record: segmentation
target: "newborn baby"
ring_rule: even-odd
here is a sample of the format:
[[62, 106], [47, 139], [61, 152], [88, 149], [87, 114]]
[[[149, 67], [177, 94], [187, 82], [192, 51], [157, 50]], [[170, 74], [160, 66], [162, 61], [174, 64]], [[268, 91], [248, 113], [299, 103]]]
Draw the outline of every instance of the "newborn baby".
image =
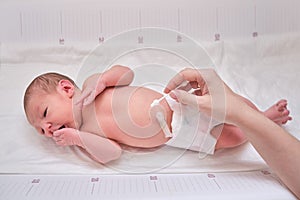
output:
[[[87, 151], [93, 159], [101, 163], [105, 163], [120, 158], [122, 151], [120, 144], [141, 148], [151, 148], [167, 144], [173, 146], [211, 154], [218, 149], [235, 147], [246, 142], [246, 138], [239, 128], [231, 125], [219, 123], [185, 105], [181, 105], [169, 96], [164, 99], [162, 93], [143, 87], [129, 86], [134, 77], [133, 71], [127, 67], [117, 65], [100, 74], [91, 75], [85, 82], [81, 91], [71, 78], [57, 73], [46, 73], [35, 78], [27, 88], [24, 97], [24, 108], [28, 121], [40, 133], [55, 140], [57, 144], [63, 146], [76, 145]], [[278, 124], [285, 124], [290, 118], [286, 100], [281, 100], [263, 113]], [[249, 100], [244, 99], [250, 106], [255, 107]]]

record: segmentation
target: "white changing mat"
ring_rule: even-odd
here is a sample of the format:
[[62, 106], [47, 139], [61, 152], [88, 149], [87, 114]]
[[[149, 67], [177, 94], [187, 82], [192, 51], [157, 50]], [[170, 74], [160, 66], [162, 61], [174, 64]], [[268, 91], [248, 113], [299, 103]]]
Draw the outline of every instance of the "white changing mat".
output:
[[[174, 173], [191, 172], [209, 172], [232, 171], [246, 171], [266, 168], [265, 164], [249, 143], [234, 149], [219, 151], [213, 156], [209, 156], [202, 160], [199, 160], [197, 152], [187, 151], [181, 157], [182, 151], [176, 148], [168, 147], [156, 154], [148, 156], [149, 151], [136, 150], [136, 154], [125, 151], [120, 159], [109, 164], [109, 166], [104, 166], [93, 161], [84, 153], [75, 147], [59, 147], [51, 140], [43, 137], [35, 133], [35, 130], [28, 125], [24, 117], [20, 115], [15, 115], [5, 116], [1, 115], [0, 120], [1, 125], [0, 129], [2, 137], [1, 141], [0, 164], [0, 172], [3, 173], [105, 173], [132, 173], [155, 172], [170, 172]], [[170, 160], [174, 162], [167, 163], [163, 160], [169, 160], [178, 154], [178, 159]]]
[[[181, 150], [167, 146], [158, 154], [152, 154], [148, 156], [149, 152], [155, 151], [155, 149], [146, 152], [140, 151], [136, 153], [125, 152], [120, 160], [114, 161], [108, 166], [104, 166], [93, 161], [77, 148], [71, 147], [59, 147], [51, 140], [37, 134], [34, 129], [30, 127], [25, 118], [22, 106], [22, 99], [25, 88], [36, 75], [49, 71], [56, 71], [75, 78], [85, 58], [95, 46], [89, 45], [81, 45], [67, 46], [20, 44], [16, 45], [10, 44], [1, 44], [0, 54], [0, 85], [0, 173], [111, 173], [134, 172], [151, 172], [155, 171], [166, 172], [208, 172], [231, 171], [242, 171], [262, 169], [266, 167], [265, 163], [249, 143], [243, 145], [237, 148], [218, 151], [213, 156], [209, 156], [202, 160], [198, 160], [198, 153], [187, 151], [181, 156], [164, 163], [159, 161], [167, 160], [174, 155], [181, 155]], [[296, 86], [300, 83], [300, 34], [292, 34], [237, 41], [227, 41], [204, 44], [217, 66], [217, 70], [227, 83], [237, 92], [247, 97], [259, 107], [264, 110], [281, 98], [286, 98], [289, 102], [289, 106], [293, 120], [285, 127], [293, 134], [299, 138], [299, 105], [300, 95]], [[120, 59], [118, 64], [137, 66], [143, 64], [143, 55], [135, 56]], [[182, 67], [186, 67], [185, 63], [181, 63], [168, 56], [163, 56], [162, 60], [171, 66], [175, 66], [174, 70], [178, 70]], [[105, 54], [100, 56], [109, 57], [110, 51]]]

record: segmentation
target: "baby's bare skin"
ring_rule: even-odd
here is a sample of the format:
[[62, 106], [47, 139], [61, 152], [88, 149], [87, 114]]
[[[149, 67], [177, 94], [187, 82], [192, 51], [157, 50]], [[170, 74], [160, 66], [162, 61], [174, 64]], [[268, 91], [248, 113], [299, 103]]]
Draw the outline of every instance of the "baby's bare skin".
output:
[[[109, 139], [113, 140], [117, 143], [135, 147], [147, 148], [156, 147], [166, 143], [171, 138], [166, 138], [154, 115], [151, 115], [150, 106], [153, 100], [161, 98], [163, 95], [153, 90], [142, 87], [126, 86], [120, 87], [111, 87], [106, 89], [96, 98], [94, 103], [84, 107], [82, 111], [82, 124], [80, 129], [81, 131], [90, 132]], [[218, 139], [215, 150], [219, 149], [237, 146], [243, 143], [247, 140], [242, 132], [236, 127], [226, 124], [222, 127], [222, 133]], [[171, 131], [172, 111], [166, 101], [164, 99], [160, 104], [163, 109], [169, 128]], [[211, 135], [214, 135], [214, 131], [220, 133], [219, 126], [212, 129]], [[278, 111], [273, 116], [283, 115]], [[253, 106], [251, 102], [244, 100]], [[267, 114], [272, 107], [265, 112]], [[283, 116], [289, 117], [288, 113]], [[155, 113], [156, 109], [151, 111]], [[288, 112], [285, 106], [285, 111]]]
[[[34, 83], [27, 94], [26, 113], [29, 122], [41, 134], [51, 138], [60, 146], [67, 146], [76, 145], [83, 148], [97, 161], [101, 163], [106, 163], [117, 159], [121, 156], [122, 150], [119, 144], [123, 144], [134, 147], [149, 148], [156, 147], [166, 143], [169, 139], [162, 130], [155, 116], [159, 111], [164, 114], [168, 128], [171, 130], [172, 112], [166, 100], [160, 101], [160, 106], [150, 106], [155, 99], [160, 99], [163, 95], [155, 91], [142, 87], [129, 86], [133, 79], [133, 73], [129, 68], [121, 66], [114, 66], [101, 74], [95, 74], [89, 77], [85, 82], [81, 91], [69, 78], [53, 73], [45, 74], [40, 77]], [[218, 138], [215, 150], [223, 148], [230, 148], [244, 143], [247, 139], [240, 129], [231, 125], [225, 124], [222, 126], [217, 126], [212, 129], [211, 134]], [[267, 117], [279, 124], [284, 124], [291, 119], [287, 106], [287, 101], [280, 101], [264, 113]], [[45, 89], [41, 89], [40, 85], [47, 85], [52, 82], [52, 86]], [[245, 102], [256, 109], [254, 105], [248, 100], [244, 99]], [[53, 79], [58, 82], [53, 83]]]
[[[160, 93], [146, 88], [129, 86], [120, 87], [108, 88], [99, 95], [97, 97], [94, 103], [84, 107], [82, 111], [82, 120], [81, 131], [91, 132], [103, 137], [106, 137], [122, 144], [137, 147], [147, 148], [156, 147], [166, 143], [170, 139], [165, 137], [165, 135], [154, 116], [155, 110], [153, 110], [151, 114], [150, 104], [156, 99], [163, 97]], [[160, 104], [162, 107], [169, 128], [171, 129], [172, 111], [166, 101], [164, 99]]]

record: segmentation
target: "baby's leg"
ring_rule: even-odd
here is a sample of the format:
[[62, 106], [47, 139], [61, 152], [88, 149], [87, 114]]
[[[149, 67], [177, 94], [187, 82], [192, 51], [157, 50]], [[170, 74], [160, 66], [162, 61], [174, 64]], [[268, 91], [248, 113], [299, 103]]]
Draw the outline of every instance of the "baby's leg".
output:
[[[211, 133], [214, 137], [218, 138], [215, 149], [230, 148], [238, 146], [246, 142], [247, 140], [246, 136], [244, 134], [238, 127], [228, 124], [225, 124], [222, 126], [220, 125], [212, 129]], [[247, 99], [243, 97], [241, 97], [249, 106], [256, 110], [258, 110], [254, 104]]]
[[[216, 147], [216, 151], [217, 149], [226, 148], [230, 148], [235, 147], [244, 143], [248, 140], [247, 139], [243, 132], [237, 127], [232, 125], [226, 124], [223, 125], [225, 126], [218, 126], [213, 129], [212, 128], [211, 134], [216, 137], [216, 136], [220, 135], [217, 142]], [[289, 110], [287, 110], [287, 101], [285, 100], [281, 100], [262, 113], [267, 117], [279, 125], [284, 124], [288, 121], [292, 119], [289, 115]], [[253, 103], [251, 103], [248, 99], [244, 98], [243, 99], [248, 105], [257, 110], [258, 110]]]
[[[228, 124], [227, 124], [222, 125], [224, 126], [220, 125], [212, 129], [211, 134], [216, 137], [217, 136], [219, 135], [215, 148], [215, 150], [226, 148], [232, 148], [240, 145], [246, 142], [247, 140], [247, 139], [244, 133], [238, 127]], [[220, 133], [221, 131], [221, 135]]]

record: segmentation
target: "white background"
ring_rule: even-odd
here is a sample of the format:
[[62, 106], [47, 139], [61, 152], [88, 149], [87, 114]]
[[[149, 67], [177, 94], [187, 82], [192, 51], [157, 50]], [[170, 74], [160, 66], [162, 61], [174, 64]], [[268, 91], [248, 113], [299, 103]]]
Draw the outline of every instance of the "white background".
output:
[[220, 35], [219, 39], [221, 40], [239, 37], [252, 37], [256, 35], [260, 36], [265, 35], [299, 31], [300, 27], [300, 1], [296, 0], [211, 0], [153, 0], [149, 1], [135, 0], [102, 0], [98, 1], [94, 0], [82, 1], [84, 0], [44, 1], [33, 0], [29, 1], [14, 0], [10, 1], [7, 0], [0, 3], [0, 42], [44, 42], [59, 43], [59, 39], [63, 39], [64, 43], [81, 42], [99, 42], [99, 38], [106, 39], [111, 36], [127, 30], [144, 27], [159, 27], [171, 29], [184, 33], [198, 40], [212, 41], [216, 40], [216, 34]]

